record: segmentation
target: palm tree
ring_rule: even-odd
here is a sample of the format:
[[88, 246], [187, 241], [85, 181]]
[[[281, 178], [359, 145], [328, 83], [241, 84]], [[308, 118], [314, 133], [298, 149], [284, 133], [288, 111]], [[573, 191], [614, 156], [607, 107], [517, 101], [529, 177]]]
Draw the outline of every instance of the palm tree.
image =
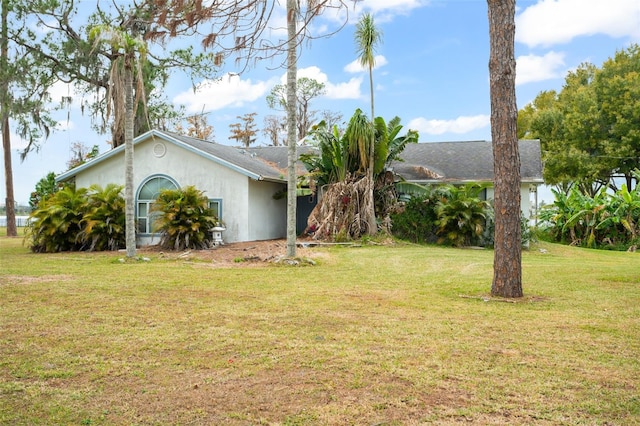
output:
[[[376, 119], [374, 162], [368, 162], [368, 148], [372, 133], [372, 126], [365, 114], [358, 108], [351, 119], [344, 134], [340, 135], [336, 125], [330, 130], [323, 121], [312, 130], [311, 134], [320, 154], [302, 154], [300, 159], [308, 170], [317, 191], [328, 185], [328, 190], [310, 217], [309, 224], [320, 231], [316, 238], [323, 238], [344, 231], [349, 238], [357, 238], [370, 229], [364, 213], [376, 207], [374, 203], [375, 197], [367, 197], [370, 187], [369, 182], [382, 181], [378, 193], [383, 201], [387, 200], [385, 184], [390, 180], [393, 187], [393, 176], [389, 179], [385, 179], [388, 174], [385, 166], [397, 158], [408, 143], [417, 142], [418, 133], [410, 130], [403, 136], [397, 136], [402, 128], [399, 117], [394, 118], [387, 124], [381, 116]], [[382, 202], [379, 211], [383, 214], [387, 213], [386, 203]], [[368, 174], [372, 168], [375, 179], [369, 181]], [[367, 166], [372, 163], [374, 167]]]
[[[371, 110], [371, 125], [374, 126], [374, 99], [373, 76], [372, 72], [375, 65], [375, 50], [377, 46], [382, 40], [382, 32], [377, 29], [374, 23], [373, 17], [370, 13], [366, 13], [361, 18], [356, 27], [355, 40], [358, 54], [361, 65], [368, 68], [370, 84]], [[369, 140], [369, 146], [368, 167], [369, 171], [368, 176], [370, 188], [369, 195], [371, 198], [371, 206], [368, 213], [369, 233], [371, 235], [375, 234], [377, 230], [375, 211], [373, 200], [374, 180], [374, 173], [373, 169], [375, 150], [374, 141], [375, 135], [373, 131]]]
[[287, 204], [287, 247], [286, 252], [287, 256], [293, 258], [296, 254], [296, 219], [297, 203], [296, 150], [297, 142], [296, 138], [297, 120], [296, 114], [297, 104], [296, 94], [297, 90], [297, 49], [298, 45], [297, 22], [299, 14], [299, 3], [295, 0], [287, 0], [286, 6], [287, 10], [287, 84], [286, 92], [287, 106], [287, 132], [288, 160], [287, 173], [288, 177]]
[[[137, 34], [134, 28], [115, 28], [111, 26], [96, 26], [92, 30], [90, 35], [96, 45], [103, 42], [107, 42], [120, 53], [111, 64], [110, 87], [117, 94], [121, 92], [120, 96], [107, 96], [113, 100], [114, 116], [124, 118], [125, 170], [125, 218], [126, 252], [127, 257], [132, 258], [136, 255], [135, 218], [133, 176], [133, 159], [134, 153], [133, 142], [135, 105], [134, 107], [133, 84], [135, 72], [138, 91], [135, 92], [139, 95], [144, 92], [141, 65], [147, 50], [146, 45], [141, 36]], [[115, 123], [114, 128], [119, 128], [119, 123]]]

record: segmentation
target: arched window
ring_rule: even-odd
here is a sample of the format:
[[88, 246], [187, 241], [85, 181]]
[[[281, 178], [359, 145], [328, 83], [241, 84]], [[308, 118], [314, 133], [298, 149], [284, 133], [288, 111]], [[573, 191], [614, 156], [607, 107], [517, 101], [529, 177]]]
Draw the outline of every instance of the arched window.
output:
[[158, 214], [151, 212], [151, 206], [156, 200], [162, 190], [169, 189], [178, 189], [177, 183], [168, 177], [162, 176], [152, 176], [142, 183], [137, 194], [136, 212], [137, 230], [138, 234], [149, 234], [154, 232], [154, 216]]

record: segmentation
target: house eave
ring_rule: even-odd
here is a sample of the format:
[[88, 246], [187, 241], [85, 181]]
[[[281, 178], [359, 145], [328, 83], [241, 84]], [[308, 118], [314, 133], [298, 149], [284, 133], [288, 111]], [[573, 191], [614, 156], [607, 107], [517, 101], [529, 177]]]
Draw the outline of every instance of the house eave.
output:
[[[276, 178], [267, 178], [237, 165], [227, 161], [189, 145], [169, 135], [154, 129], [139, 136], [134, 139], [134, 146], [141, 142], [150, 138], [153, 139], [158, 138], [164, 141], [181, 147], [186, 150], [237, 172], [253, 180], [268, 180], [281, 183], [283, 181]], [[55, 179], [57, 183], [66, 181], [72, 178], [81, 172], [95, 165], [121, 153], [124, 149], [124, 144], [100, 155], [90, 161], [57, 176]]]

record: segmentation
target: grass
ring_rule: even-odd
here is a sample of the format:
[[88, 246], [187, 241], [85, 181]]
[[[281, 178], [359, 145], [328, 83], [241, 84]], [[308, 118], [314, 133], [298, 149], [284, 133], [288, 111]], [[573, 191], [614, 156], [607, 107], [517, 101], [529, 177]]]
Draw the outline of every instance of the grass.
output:
[[215, 268], [208, 263], [152, 257], [150, 262], [120, 263], [121, 253], [32, 254], [22, 246], [22, 239], [0, 237], [0, 424], [152, 425], [219, 424], [339, 425], [350, 424], [537, 424], [640, 425], [640, 254], [588, 250], [544, 243], [522, 254], [525, 298], [511, 304], [488, 297], [492, 275], [493, 252], [407, 245], [316, 249], [316, 267], [292, 268], [279, 266]]

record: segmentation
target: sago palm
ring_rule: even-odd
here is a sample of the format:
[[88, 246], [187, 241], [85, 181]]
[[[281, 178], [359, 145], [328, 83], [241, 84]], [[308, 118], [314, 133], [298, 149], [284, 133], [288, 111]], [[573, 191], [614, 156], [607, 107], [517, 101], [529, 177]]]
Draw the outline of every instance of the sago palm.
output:
[[92, 185], [89, 189], [87, 211], [81, 222], [82, 230], [79, 236], [87, 246], [87, 250], [117, 250], [125, 245], [125, 202], [122, 195], [123, 185], [109, 184], [103, 189], [100, 185]]
[[37, 209], [30, 214], [29, 226], [26, 238], [30, 240], [30, 247], [33, 252], [45, 252], [50, 253], [64, 251], [80, 250], [83, 245], [79, 237], [82, 219], [87, 209], [87, 191], [84, 187], [77, 190], [72, 186], [67, 186], [42, 202]]
[[156, 228], [161, 234], [160, 246], [170, 249], [179, 250], [188, 248], [203, 249], [210, 247], [212, 240], [211, 229], [218, 225], [219, 220], [209, 206], [208, 198], [199, 190], [191, 185], [182, 189], [170, 190], [162, 190], [151, 210], [159, 213], [155, 223]]

